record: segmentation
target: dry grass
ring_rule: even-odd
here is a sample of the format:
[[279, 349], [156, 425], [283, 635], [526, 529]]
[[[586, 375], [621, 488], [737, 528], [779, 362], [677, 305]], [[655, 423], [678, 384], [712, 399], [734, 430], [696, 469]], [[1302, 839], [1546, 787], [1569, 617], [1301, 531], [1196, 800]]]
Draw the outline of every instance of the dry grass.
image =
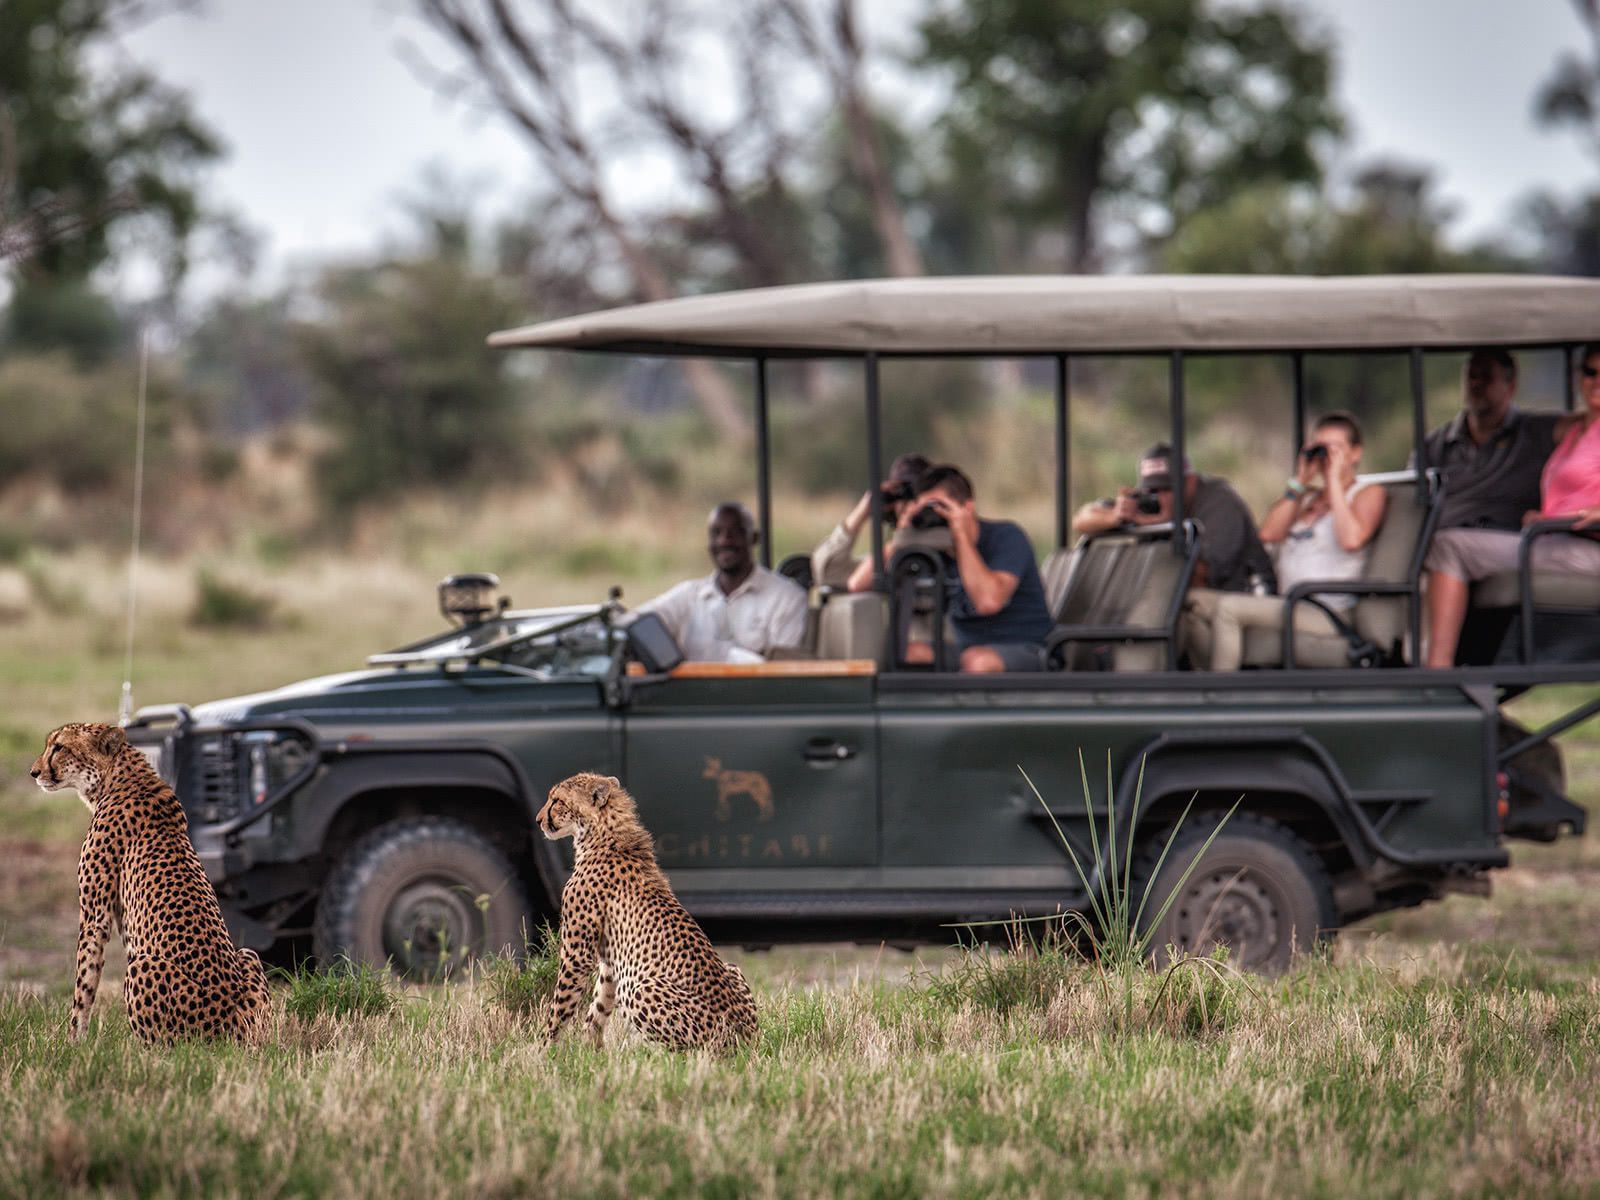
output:
[[[282, 982], [272, 1045], [260, 1051], [197, 1044], [156, 1051], [133, 1043], [121, 1012], [116, 949], [91, 1037], [74, 1047], [63, 1036], [74, 926], [72, 869], [87, 816], [74, 797], [39, 795], [24, 774], [47, 729], [61, 720], [112, 716], [122, 669], [120, 566], [86, 553], [26, 564], [30, 604], [0, 628], [0, 671], [10, 684], [0, 732], [0, 1197], [78, 1194], [783, 1196], [1582, 1195], [1600, 1191], [1600, 847], [1592, 840], [1518, 848], [1491, 901], [1461, 898], [1374, 921], [1342, 938], [1330, 959], [1255, 992], [1190, 971], [1168, 985], [1142, 972], [1103, 976], [1068, 962], [1006, 964], [1025, 978], [1005, 1004], [979, 985], [983, 963], [948, 953], [789, 948], [739, 958], [763, 1003], [762, 1035], [732, 1057], [678, 1056], [625, 1040], [603, 1056], [573, 1042], [540, 1045], [535, 1017], [513, 1011], [486, 982], [407, 992], [383, 1015], [293, 1014]], [[700, 564], [694, 539], [672, 560], [591, 555], [591, 571], [574, 579], [558, 559], [573, 546], [660, 545], [658, 518], [628, 517], [612, 529], [556, 502], [540, 519], [574, 526], [566, 549], [448, 509], [399, 513], [371, 544], [416, 544], [406, 563], [311, 552], [286, 564], [244, 552], [209, 563], [232, 581], [272, 597], [279, 625], [261, 632], [189, 627], [197, 563], [153, 561], [143, 578], [136, 674], [140, 702], [210, 699], [360, 664], [360, 655], [436, 629], [432, 585], [448, 568], [498, 567], [518, 603], [597, 598], [615, 580], [635, 599]], [[1600, 794], [1600, 739], [1576, 739], [1568, 764], [1580, 796]], [[1561, 699], [1533, 698], [1523, 719], [1538, 723]]]
[[[120, 1015], [105, 1013], [82, 1046], [64, 1043], [60, 1008], [24, 996], [0, 999], [0, 1176], [16, 1194], [47, 1195], [74, 1189], [285, 1194], [842, 1195], [1520, 1195], [1585, 1194], [1600, 1186], [1600, 986], [1503, 983], [1491, 963], [1422, 955], [1402, 970], [1358, 962], [1313, 965], [1276, 985], [1233, 994], [1222, 1018], [1200, 1028], [1161, 1009], [1155, 975], [1102, 980], [1087, 966], [1068, 974], [1047, 998], [1002, 1013], [919, 984], [806, 989], [770, 976], [760, 987], [763, 1027], [757, 1044], [732, 1056], [675, 1055], [627, 1040], [603, 1054], [570, 1040], [546, 1049], [532, 1024], [506, 1013], [477, 985], [408, 994], [397, 1011], [384, 1017], [277, 1017], [272, 1046], [262, 1051], [194, 1045], [158, 1052], [134, 1044]], [[1126, 1022], [1121, 988], [1148, 1020]]]

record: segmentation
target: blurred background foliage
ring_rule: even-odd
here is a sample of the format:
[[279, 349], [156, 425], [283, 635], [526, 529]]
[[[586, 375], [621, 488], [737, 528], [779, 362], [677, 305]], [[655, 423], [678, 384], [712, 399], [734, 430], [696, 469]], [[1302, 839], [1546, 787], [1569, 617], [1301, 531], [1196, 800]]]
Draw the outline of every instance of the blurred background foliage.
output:
[[[905, 46], [891, 51], [863, 35], [858, 0], [653, 0], [597, 15], [560, 0], [404, 0], [399, 15], [440, 35], [418, 84], [498, 114], [524, 135], [527, 200], [515, 218], [487, 220], [453, 181], [426, 176], [402, 206], [410, 232], [375, 251], [302, 267], [268, 290], [250, 282], [255, 247], [239, 217], [209, 203], [205, 172], [227, 149], [189, 99], [114, 52], [128, 29], [183, 5], [155, 0], [0, 0], [0, 546], [123, 540], [140, 331], [151, 340], [151, 538], [174, 553], [252, 542], [276, 562], [305, 545], [355, 546], [395, 507], [439, 496], [471, 509], [510, 489], [564, 500], [517, 512], [524, 526], [557, 509], [601, 523], [627, 511], [677, 515], [753, 489], [747, 366], [489, 353], [489, 330], [607, 305], [727, 288], [845, 277], [939, 273], [1146, 271], [1320, 274], [1492, 270], [1600, 274], [1600, 14], [1585, 0], [1573, 1], [1595, 44], [1553, 62], [1544, 88], [1518, 101], [1577, 142], [1593, 184], [1586, 194], [1529, 193], [1515, 228], [1464, 247], [1428, 163], [1360, 160], [1334, 92], [1338, 48], [1306, 4], [1275, 0], [1240, 7], [1193, 0], [925, 0]], [[1051, 401], [1048, 364], [894, 363], [885, 375], [885, 450], [918, 450], [969, 465], [983, 496], [1050, 534]], [[866, 471], [857, 369], [783, 363], [772, 368], [776, 489], [807, 514], [777, 538], [797, 545], [829, 522]], [[1287, 364], [1243, 359], [1196, 363], [1190, 379], [1192, 453], [1203, 470], [1276, 480], [1290, 453]], [[1073, 499], [1109, 492], [1166, 424], [1164, 364], [1086, 359], [1074, 363]], [[1404, 363], [1323, 359], [1312, 365], [1313, 406], [1351, 408], [1372, 418], [1370, 465], [1399, 466], [1408, 447]], [[605, 167], [619, 148], [672, 162], [679, 185], [645, 200], [619, 193]], [[593, 567], [604, 542], [586, 525], [543, 549]], [[1431, 403], [1441, 420], [1454, 406], [1455, 362], [1430, 361]], [[1529, 403], [1559, 403], [1560, 363], [1524, 372]], [[709, 53], [730, 85], [726, 106], [692, 104]], [[137, 263], [161, 282], [137, 303], [120, 284]], [[196, 262], [227, 282], [198, 291], [185, 285]]]

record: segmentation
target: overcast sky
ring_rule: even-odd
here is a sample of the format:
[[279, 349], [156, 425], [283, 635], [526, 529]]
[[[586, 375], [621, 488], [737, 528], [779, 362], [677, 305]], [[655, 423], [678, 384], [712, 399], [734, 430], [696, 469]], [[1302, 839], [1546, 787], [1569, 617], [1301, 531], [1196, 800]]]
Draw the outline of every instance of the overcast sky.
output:
[[[211, 0], [206, 12], [163, 18], [131, 37], [132, 54], [193, 94], [198, 111], [224, 135], [231, 152], [213, 180], [216, 193], [266, 236], [270, 266], [366, 247], [403, 226], [395, 200], [416, 191], [425, 166], [438, 165], [504, 204], [528, 181], [531, 158], [501, 124], [432, 95], [395, 52], [399, 41], [426, 36], [396, 0]], [[1531, 119], [1532, 94], [1563, 48], [1582, 48], [1581, 28], [1567, 0], [1321, 0], [1306, 6], [1338, 32], [1341, 92], [1355, 123], [1354, 158], [1385, 154], [1436, 164], [1444, 196], [1458, 204], [1457, 238], [1475, 237], [1508, 218], [1514, 199], [1534, 185], [1572, 190], [1592, 168], [1569, 138], [1539, 133]], [[894, 12], [871, 0], [869, 12]]]

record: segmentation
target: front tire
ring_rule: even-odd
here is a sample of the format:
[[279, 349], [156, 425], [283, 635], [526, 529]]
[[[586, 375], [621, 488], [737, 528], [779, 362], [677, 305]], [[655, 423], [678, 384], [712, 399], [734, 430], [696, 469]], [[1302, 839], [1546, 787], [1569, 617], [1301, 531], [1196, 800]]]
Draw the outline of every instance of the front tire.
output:
[[463, 822], [440, 816], [395, 820], [370, 831], [347, 850], [329, 874], [318, 905], [314, 929], [314, 950], [324, 967], [341, 957], [378, 967], [386, 965], [403, 978], [429, 980], [447, 979], [476, 957], [522, 950], [533, 915], [524, 889], [512, 865], [487, 837]]
[[1176, 955], [1206, 955], [1219, 945], [1228, 947], [1233, 965], [1267, 976], [1286, 971], [1297, 953], [1305, 952], [1337, 928], [1337, 913], [1328, 874], [1306, 844], [1285, 826], [1256, 814], [1236, 812], [1225, 824], [1157, 925], [1149, 924], [1223, 817], [1217, 815], [1185, 823], [1176, 835], [1158, 875], [1154, 867], [1167, 838], [1158, 836], [1143, 852], [1136, 895], [1146, 895], [1144, 919], [1152, 934], [1149, 946], [1159, 962]]

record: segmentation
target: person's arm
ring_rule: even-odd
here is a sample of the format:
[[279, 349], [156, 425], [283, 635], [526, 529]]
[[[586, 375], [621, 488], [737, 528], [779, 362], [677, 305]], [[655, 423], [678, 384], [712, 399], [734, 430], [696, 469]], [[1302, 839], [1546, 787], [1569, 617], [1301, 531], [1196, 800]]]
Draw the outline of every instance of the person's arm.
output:
[[807, 593], [797, 585], [791, 583], [782, 589], [780, 597], [775, 604], [769, 625], [767, 646], [763, 648], [763, 654], [767, 654], [776, 646], [788, 647], [799, 646], [804, 639], [807, 609]]
[[1347, 551], [1358, 550], [1369, 542], [1381, 524], [1386, 509], [1387, 495], [1382, 487], [1367, 487], [1359, 491], [1352, 502], [1342, 489], [1334, 488], [1329, 491], [1329, 503], [1333, 518], [1335, 535], [1341, 548]]
[[[853, 570], [847, 582], [847, 590], [853, 593], [871, 591], [874, 583], [874, 565], [870, 551]], [[886, 563], [892, 556], [892, 540], [884, 544], [884, 556]]]
[[935, 495], [925, 507], [933, 507], [947, 518], [951, 531], [954, 554], [963, 588], [976, 613], [985, 616], [1000, 613], [1009, 603], [1019, 584], [1020, 575], [991, 567], [980, 554], [977, 547], [979, 528], [976, 517], [968, 506], [953, 504], [942, 496]]
[[1099, 500], [1091, 501], [1081, 506], [1073, 518], [1072, 527], [1076, 533], [1087, 536], [1105, 532], [1135, 521], [1138, 515], [1132, 496], [1132, 488], [1123, 487], [1114, 501], [1109, 504]]
[[1313, 494], [1313, 484], [1317, 475], [1316, 467], [1302, 454], [1298, 457], [1296, 474], [1288, 480], [1284, 494], [1275, 500], [1264, 515], [1258, 533], [1259, 540], [1265, 545], [1283, 542], [1308, 498]]
[[640, 614], [653, 613], [659, 617], [676, 640], [682, 642], [682, 632], [685, 627], [686, 605], [691, 602], [692, 594], [696, 581], [690, 580], [675, 585], [667, 591], [641, 604], [635, 611]]
[[[1327, 494], [1336, 538], [1341, 548], [1347, 551], [1355, 551], [1366, 545], [1381, 524], [1386, 506], [1387, 494], [1382, 488], [1368, 487], [1360, 490], [1352, 502], [1343, 487], [1329, 484]], [[1330, 480], [1342, 479], [1348, 458], [1343, 446], [1336, 443], [1329, 446], [1327, 475]]]
[[871, 514], [871, 492], [864, 493], [854, 507], [814, 550], [811, 557], [813, 579], [819, 583], [826, 583], [830, 576], [835, 577], [838, 570], [854, 556], [855, 543]]

